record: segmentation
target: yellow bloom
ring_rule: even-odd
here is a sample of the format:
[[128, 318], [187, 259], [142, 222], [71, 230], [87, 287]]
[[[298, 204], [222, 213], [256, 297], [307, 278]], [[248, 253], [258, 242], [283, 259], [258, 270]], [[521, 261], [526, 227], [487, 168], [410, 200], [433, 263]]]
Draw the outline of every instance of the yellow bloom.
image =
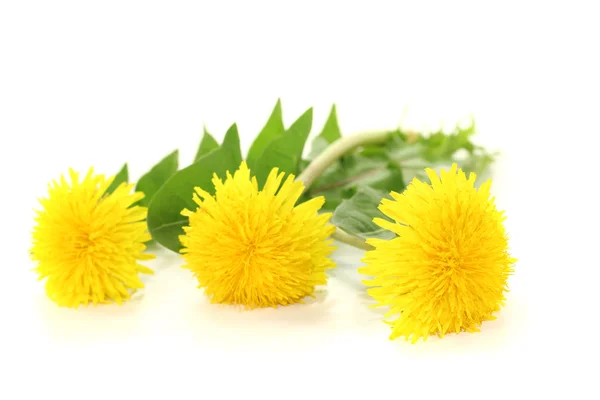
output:
[[150, 269], [139, 264], [137, 260], [147, 260], [155, 257], [144, 253], [145, 247], [144, 242], [150, 239], [145, 222], [147, 208], [131, 205], [144, 197], [142, 193], [131, 194], [133, 184], [121, 184], [112, 194], [104, 195], [113, 178], [107, 179], [102, 175], [94, 175], [91, 168], [81, 182], [76, 172], [70, 170], [71, 184], [62, 175], [60, 183], [55, 181], [49, 186], [49, 197], [40, 200], [43, 209], [38, 211], [33, 236], [32, 259], [38, 262], [37, 271], [41, 279], [47, 278], [46, 289], [48, 296], [59, 305], [76, 308], [81, 305], [116, 302], [120, 304], [130, 298], [131, 291], [143, 287], [137, 273], [153, 273]]
[[243, 162], [233, 176], [228, 171], [225, 183], [215, 175], [213, 180], [216, 190], [215, 197], [196, 186], [193, 198], [199, 207], [194, 211], [183, 209], [182, 214], [189, 217], [189, 227], [184, 227], [185, 235], [180, 236], [183, 256], [187, 264], [183, 266], [192, 271], [213, 303], [236, 304], [251, 308], [287, 305], [301, 301], [304, 297], [313, 295], [315, 286], [326, 283], [325, 269], [334, 267], [334, 263], [328, 258], [333, 250], [329, 237], [335, 228], [327, 225], [330, 214], [317, 214], [324, 203], [324, 198], [314, 198], [302, 204], [295, 206], [304, 188], [302, 182], [294, 182], [294, 176], [290, 174], [282, 185], [284, 174], [273, 168], [263, 189], [259, 191], [256, 177], [251, 177], [247, 164]]
[[475, 190], [475, 175], [471, 173], [468, 179], [454, 164], [449, 171], [441, 171], [441, 178], [432, 170], [426, 169], [431, 185], [415, 179], [402, 194], [391, 192], [393, 200], [383, 199], [379, 209], [396, 222], [375, 219], [378, 225], [395, 233], [399, 236], [389, 241], [374, 239], [368, 241], [375, 249], [367, 252], [364, 261], [367, 265], [359, 271], [374, 278], [364, 282], [370, 287], [369, 294], [382, 306], [391, 306], [385, 317], [400, 314], [398, 318], [390, 322], [393, 330], [390, 339], [403, 336], [415, 343], [421, 336], [425, 340], [429, 335], [478, 331], [478, 327], [483, 321], [495, 318], [491, 315], [503, 305], [508, 276], [512, 273], [512, 265], [516, 260], [509, 256], [507, 238], [503, 224], [505, 217], [496, 208], [490, 194], [490, 180]]

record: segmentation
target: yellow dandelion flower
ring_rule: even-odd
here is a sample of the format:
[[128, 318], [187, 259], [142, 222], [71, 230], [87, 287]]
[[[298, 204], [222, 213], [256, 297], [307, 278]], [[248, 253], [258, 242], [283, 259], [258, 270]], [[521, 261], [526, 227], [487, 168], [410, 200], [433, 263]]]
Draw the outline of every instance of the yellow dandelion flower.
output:
[[147, 208], [132, 205], [143, 197], [142, 193], [132, 193], [133, 184], [122, 184], [110, 194], [104, 194], [114, 178], [107, 179], [102, 175], [94, 175], [91, 168], [81, 182], [76, 172], [70, 170], [70, 184], [62, 175], [59, 183], [55, 181], [49, 185], [49, 197], [39, 200], [44, 209], [36, 211], [36, 225], [33, 232], [32, 260], [39, 262], [36, 270], [41, 280], [46, 278], [46, 294], [59, 305], [76, 308], [81, 305], [116, 302], [120, 304], [131, 297], [132, 290], [144, 287], [137, 273], [154, 273], [137, 261], [152, 259], [153, 255], [146, 254], [144, 242], [150, 239], [145, 222]]
[[503, 305], [508, 276], [512, 273], [512, 266], [516, 260], [509, 256], [507, 237], [503, 223], [505, 219], [503, 212], [497, 210], [490, 192], [491, 181], [487, 181], [477, 190], [474, 186], [475, 174], [466, 175], [454, 164], [449, 171], [442, 170], [441, 178], [431, 169], [426, 170], [432, 185], [414, 179], [402, 194], [391, 192], [393, 200], [383, 199], [379, 209], [395, 222], [376, 219], [378, 225], [397, 234], [396, 238], [389, 241], [374, 239], [368, 241], [375, 249], [367, 252], [363, 261], [368, 265], [359, 271], [373, 278], [364, 282], [371, 287], [367, 292], [382, 306], [391, 307], [385, 317], [400, 316], [391, 322], [393, 332], [390, 339], [403, 336], [414, 343], [421, 337], [426, 340], [429, 335], [477, 331], [482, 321], [494, 319], [492, 314]]
[[322, 196], [297, 205], [296, 204], [305, 187], [290, 174], [282, 185], [285, 173], [278, 173], [278, 168], [272, 170], [263, 189], [259, 190], [256, 178], [251, 176], [247, 164], [243, 162], [233, 176], [228, 171], [225, 183], [215, 175], [213, 180], [216, 190], [215, 197], [196, 186], [193, 198], [198, 207], [195, 211], [183, 210], [182, 214], [189, 217], [189, 227], [184, 227], [185, 235], [179, 236], [183, 247], [181, 251], [186, 262], [184, 267], [192, 271], [213, 303], [237, 304], [250, 308], [267, 307], [301, 302], [304, 297], [313, 295], [315, 286], [327, 283], [325, 270], [335, 266], [328, 257], [334, 249], [329, 238], [335, 227], [327, 225], [331, 214], [317, 214], [324, 203]]

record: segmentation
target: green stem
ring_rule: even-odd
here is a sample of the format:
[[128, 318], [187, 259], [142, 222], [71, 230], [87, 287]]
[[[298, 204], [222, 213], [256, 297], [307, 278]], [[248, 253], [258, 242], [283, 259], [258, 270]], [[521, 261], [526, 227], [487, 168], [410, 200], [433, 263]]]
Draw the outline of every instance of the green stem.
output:
[[373, 250], [373, 247], [371, 245], [367, 244], [365, 240], [357, 236], [349, 234], [336, 227], [336, 231], [331, 235], [332, 238], [338, 241], [352, 246], [364, 250]]
[[305, 185], [305, 191], [309, 189], [316, 179], [335, 162], [342, 156], [358, 147], [369, 144], [375, 144], [385, 142], [389, 136], [389, 132], [384, 131], [380, 132], [367, 132], [355, 134], [343, 137], [334, 142], [322, 153], [313, 160], [302, 172], [296, 179]]

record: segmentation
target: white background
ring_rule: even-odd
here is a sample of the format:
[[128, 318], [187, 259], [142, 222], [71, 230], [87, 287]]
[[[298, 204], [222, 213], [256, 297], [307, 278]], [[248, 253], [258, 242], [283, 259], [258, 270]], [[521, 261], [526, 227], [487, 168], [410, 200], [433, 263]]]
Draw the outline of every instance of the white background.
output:
[[[509, 398], [522, 395], [598, 398], [598, 259], [599, 233], [597, 151], [600, 78], [598, 12], [591, 2], [506, 2], [440, 3], [292, 1], [201, 2], [35, 1], [0, 1], [0, 158], [2, 177], [0, 196], [2, 255], [0, 281], [0, 398], [106, 399], [157, 396], [164, 398], [355, 398]], [[243, 312], [209, 304], [176, 254], [161, 253], [151, 265], [157, 271], [139, 297], [125, 305], [72, 310], [58, 308], [46, 298], [27, 255], [37, 198], [46, 195], [46, 183], [73, 167], [82, 171], [93, 165], [100, 172], [112, 174], [127, 160], [134, 180], [170, 151], [179, 147], [183, 166], [192, 160], [204, 124], [220, 140], [229, 124], [237, 121], [246, 150], [280, 96], [287, 125], [312, 105], [318, 130], [335, 101], [343, 133], [396, 127], [407, 107], [406, 124], [426, 128], [474, 114], [479, 126], [478, 142], [504, 153], [493, 170], [496, 203], [507, 212], [512, 254], [519, 259], [507, 303], [496, 321], [484, 323], [481, 333], [453, 335], [416, 344], [388, 340], [389, 328], [381, 322], [381, 312], [368, 308], [369, 300], [356, 272], [362, 253], [342, 247], [334, 256], [339, 265], [315, 302], [280, 309]]]

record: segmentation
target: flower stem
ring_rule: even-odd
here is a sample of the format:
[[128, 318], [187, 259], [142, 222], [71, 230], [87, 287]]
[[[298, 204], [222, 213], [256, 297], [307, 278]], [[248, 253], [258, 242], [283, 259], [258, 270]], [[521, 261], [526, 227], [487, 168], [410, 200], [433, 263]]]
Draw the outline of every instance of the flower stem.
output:
[[381, 132], [367, 132], [359, 133], [343, 137], [333, 143], [322, 153], [313, 160], [302, 172], [296, 179], [303, 183], [306, 191], [322, 173], [342, 156], [355, 148], [368, 144], [374, 144], [381, 143], [388, 139], [389, 134], [386, 130]]
[[338, 241], [352, 246], [364, 250], [372, 250], [373, 248], [371, 245], [367, 244], [365, 240], [357, 236], [349, 234], [336, 227], [336, 231], [331, 235], [332, 238]]

